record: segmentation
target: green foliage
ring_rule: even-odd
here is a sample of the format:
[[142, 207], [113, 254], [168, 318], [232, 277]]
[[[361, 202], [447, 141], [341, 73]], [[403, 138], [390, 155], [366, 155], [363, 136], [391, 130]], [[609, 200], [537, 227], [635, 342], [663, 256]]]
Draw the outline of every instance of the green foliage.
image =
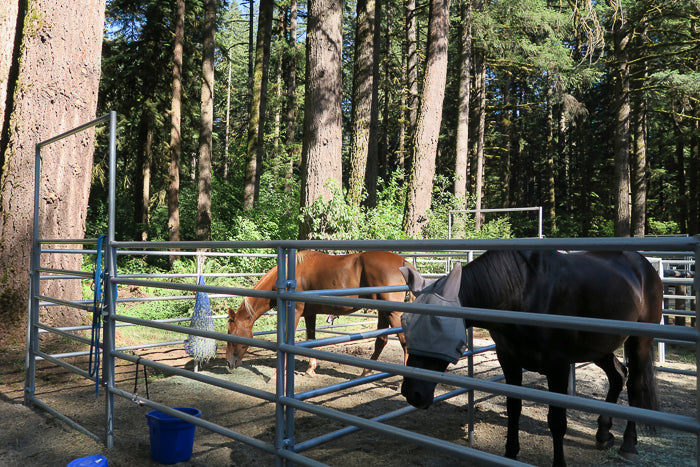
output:
[[668, 221], [653, 219], [655, 218], [649, 218], [648, 221], [649, 230], [648, 235], [676, 235], [680, 234], [680, 230], [677, 222], [668, 220]]
[[[405, 191], [405, 186], [400, 183], [401, 171], [396, 171], [386, 184], [381, 183], [378, 193], [377, 206], [373, 208], [357, 207], [348, 204], [345, 197], [337, 191], [331, 201], [320, 200], [305, 211], [313, 218], [314, 233], [318, 238], [345, 239], [408, 239], [402, 227]], [[463, 209], [464, 201], [456, 198], [448, 189], [451, 182], [447, 177], [437, 175], [435, 184], [432, 207], [427, 214], [429, 219], [423, 231], [423, 238], [449, 238], [449, 210]], [[509, 238], [511, 234], [509, 220], [502, 218], [491, 222], [482, 227], [481, 231], [476, 232], [472, 221], [464, 238]]]
[[126, 316], [130, 316], [148, 320], [167, 319], [180, 318], [190, 316], [194, 307], [194, 301], [172, 300], [167, 301], [156, 301], [144, 302], [128, 308], [125, 308], [123, 312]]

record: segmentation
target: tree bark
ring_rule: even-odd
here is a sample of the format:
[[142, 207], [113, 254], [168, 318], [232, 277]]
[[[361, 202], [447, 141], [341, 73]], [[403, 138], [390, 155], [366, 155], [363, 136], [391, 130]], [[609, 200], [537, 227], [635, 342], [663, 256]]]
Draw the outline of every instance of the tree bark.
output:
[[[631, 232], [633, 237], [642, 237], [645, 235], [646, 213], [647, 183], [646, 169], [647, 151], [646, 140], [647, 142], [647, 115], [646, 96], [644, 92], [640, 90], [635, 101], [635, 105], [633, 117], [634, 125], [634, 157], [631, 169], [632, 179]], [[641, 73], [639, 77], [642, 88], [647, 78], [646, 64], [640, 63]]]
[[[373, 99], [375, 95], [374, 89], [378, 83], [374, 81], [377, 55], [375, 51], [379, 45], [375, 43], [375, 30], [378, 26], [376, 19], [377, 0], [358, 0], [357, 7], [355, 41], [352, 104], [352, 131], [350, 153], [350, 173], [348, 187], [348, 202], [352, 205], [359, 206], [365, 186], [365, 177], [368, 165], [368, 160], [372, 152], [376, 161], [377, 145], [376, 130], [377, 102]], [[373, 125], [375, 136], [371, 135]], [[374, 147], [370, 147], [371, 141]]]
[[213, 103], [214, 81], [214, 60], [217, 0], [207, 0], [205, 4], [205, 18], [203, 43], [201, 106], [198, 171], [198, 195], [196, 225], [196, 240], [205, 241], [211, 240], [211, 190], [212, 174], [211, 170], [213, 142], [213, 126], [214, 108]]
[[[0, 318], [6, 324], [13, 323], [26, 313], [34, 215], [39, 216], [39, 238], [79, 239], [85, 235], [85, 220], [92, 174], [94, 130], [84, 131], [42, 149], [42, 173], [38, 189], [41, 197], [39, 211], [35, 214], [33, 205], [35, 145], [89, 121], [95, 117], [100, 74], [105, 2], [94, 0], [35, 0], [29, 9], [26, 2], [6, 2], [0, 9], [3, 13], [12, 7], [9, 3], [20, 4], [13, 24], [12, 19], [13, 9], [8, 17], [2, 17], [3, 28], [16, 27], [13, 33], [3, 37], [3, 42], [14, 35], [10, 72], [6, 94], [1, 96], [4, 102], [3, 129], [0, 142], [2, 164], [0, 171], [0, 266], [4, 272], [0, 277]], [[66, 326], [84, 323], [84, 313], [77, 309], [62, 307], [42, 308], [40, 319], [45, 324]], [[80, 281], [48, 281], [41, 286], [41, 294], [65, 300], [82, 299]], [[41, 263], [44, 267], [77, 270], [81, 268], [81, 255], [53, 255]], [[81, 18], [81, 28], [75, 27], [75, 18]], [[6, 64], [0, 72], [7, 73]]]
[[446, 81], [448, 50], [449, 16], [449, 0], [431, 0], [425, 74], [423, 85], [423, 95], [421, 101], [414, 141], [412, 145], [413, 166], [409, 177], [403, 221], [403, 231], [410, 236], [418, 236], [427, 222], [427, 213], [431, 203], [434, 174]]
[[406, 44], [407, 50], [406, 65], [406, 69], [407, 117], [408, 115], [407, 132], [410, 143], [409, 142], [408, 156], [404, 162], [406, 166], [406, 173], [410, 172], [412, 163], [410, 151], [411, 151], [410, 145], [415, 135], [416, 124], [418, 116], [419, 99], [418, 86], [418, 69], [419, 65], [418, 50], [418, 31], [416, 5], [416, 0], [405, 0], [406, 22]]
[[553, 84], [550, 79], [547, 79], [547, 92], [546, 97], [547, 119], [546, 159], [547, 173], [547, 194], [548, 214], [550, 225], [550, 232], [553, 233], [557, 230], [556, 217], [556, 186], [555, 175], [556, 171], [555, 162], [555, 154], [556, 152], [554, 138], [555, 129], [554, 116], [554, 106], [553, 101], [554, 93]]
[[617, 65], [616, 76], [616, 100], [617, 112], [614, 147], [614, 158], [616, 187], [614, 233], [618, 237], [630, 237], [630, 163], [629, 159], [630, 137], [630, 109], [629, 86], [629, 65], [628, 52], [629, 34], [627, 26], [623, 22], [619, 14], [614, 21], [613, 30], [613, 37], [615, 60]]
[[248, 130], [247, 153], [243, 207], [246, 212], [254, 209], [259, 190], [259, 181], [264, 151], [264, 135], [265, 115], [267, 99], [267, 88], [272, 21], [274, 4], [274, 0], [261, 0], [260, 5], [258, 32], [256, 43], [250, 117]]
[[[8, 1], [0, 3], [0, 38], [4, 38], [0, 42], [0, 135], [4, 134], [5, 125], [9, 120], [12, 107], [12, 95], [7, 93], [12, 89], [7, 85], [16, 78], [18, 62], [13, 60], [14, 56], [19, 53], [19, 41], [16, 41], [17, 33], [21, 33], [21, 27], [23, 19], [18, 15], [20, 2], [16, 1]], [[4, 147], [0, 147], [0, 154], [4, 155]], [[2, 161], [0, 161], [0, 167], [2, 167]], [[3, 137], [0, 141], [4, 141]]]
[[296, 76], [297, 54], [297, 0], [290, 0], [289, 15], [288, 49], [288, 54], [285, 58], [286, 74], [285, 72], [287, 90], [286, 91], [286, 119], [285, 142], [285, 148], [287, 152], [288, 160], [285, 176], [285, 192], [292, 192], [292, 182], [295, 154], [295, 146], [296, 120], [297, 114], [296, 109], [297, 105], [296, 94]]
[[[333, 195], [331, 183], [342, 184], [341, 150], [342, 146], [342, 115], [341, 111], [342, 91], [342, 0], [310, 0], [308, 5], [305, 110], [302, 155], [301, 204], [302, 210], [311, 206], [319, 199], [331, 200]], [[306, 217], [300, 223], [299, 239], [308, 239], [314, 235], [310, 218]]]
[[[180, 161], [182, 148], [181, 123], [182, 76], [183, 68], [184, 27], [185, 15], [185, 0], [177, 0], [177, 9], [175, 25], [175, 38], [173, 52], [173, 71], [170, 138], [169, 151], [170, 157], [168, 175], [168, 225], [169, 241], [175, 242], [180, 240], [180, 221], [179, 202], [180, 180]], [[171, 255], [171, 262], [175, 261], [176, 257]]]
[[485, 53], [482, 49], [477, 57], [478, 61], [477, 65], [478, 69], [475, 88], [478, 92], [477, 99], [478, 105], [477, 140], [476, 161], [475, 188], [475, 208], [477, 211], [475, 218], [475, 229], [479, 231], [483, 223], [483, 214], [477, 210], [482, 209], [484, 166], [485, 126], [486, 122], [486, 60]]
[[472, 4], [471, 0], [461, 0], [460, 11], [460, 67], [458, 109], [458, 122], [456, 136], [456, 147], [454, 193], [455, 197], [464, 200], [463, 209], [466, 209], [467, 187], [469, 176], [469, 166], [468, 162], [469, 146], [470, 79], [471, 57], [471, 10]]

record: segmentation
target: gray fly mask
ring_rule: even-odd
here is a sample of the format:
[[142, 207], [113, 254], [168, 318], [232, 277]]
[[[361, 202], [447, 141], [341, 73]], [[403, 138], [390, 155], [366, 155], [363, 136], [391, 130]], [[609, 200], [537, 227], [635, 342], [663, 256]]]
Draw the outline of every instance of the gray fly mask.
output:
[[[432, 314], [408, 313], [404, 312], [401, 319], [409, 355], [413, 355], [436, 358], [454, 363], [460, 359], [466, 347], [466, 327], [463, 318], [441, 316]], [[411, 291], [416, 297], [414, 304], [427, 304], [457, 307], [461, 306], [459, 299], [459, 293], [462, 271], [461, 265], [457, 263], [449, 274], [429, 283], [414, 269], [402, 267], [400, 269]]]

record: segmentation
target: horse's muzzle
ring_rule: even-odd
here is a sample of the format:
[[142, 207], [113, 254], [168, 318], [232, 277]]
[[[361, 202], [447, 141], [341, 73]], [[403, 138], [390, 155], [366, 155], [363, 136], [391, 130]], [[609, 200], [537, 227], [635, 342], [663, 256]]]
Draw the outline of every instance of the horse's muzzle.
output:
[[242, 360], [241, 358], [234, 355], [227, 359], [227, 363], [229, 370], [233, 370], [237, 368], [242, 365]]
[[419, 409], [427, 409], [433, 402], [435, 384], [430, 388], [430, 382], [419, 380], [413, 378], [405, 377], [401, 387], [401, 393], [410, 404]]

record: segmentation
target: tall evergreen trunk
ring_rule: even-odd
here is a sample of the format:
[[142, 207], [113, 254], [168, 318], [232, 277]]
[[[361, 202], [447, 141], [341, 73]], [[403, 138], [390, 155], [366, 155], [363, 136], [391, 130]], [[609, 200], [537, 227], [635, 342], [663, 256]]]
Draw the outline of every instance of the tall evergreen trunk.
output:
[[255, 0], [249, 0], [248, 5], [249, 12], [248, 25], [248, 88], [247, 92], [248, 102], [248, 111], [251, 112], [254, 71], [255, 38]]
[[[400, 95], [400, 114], [398, 131], [399, 144], [396, 165], [401, 171], [400, 181], [403, 181], [404, 175], [406, 152], [407, 127], [406, 122], [408, 113], [407, 110], [407, 94], [405, 89], [402, 89]], [[406, 54], [407, 47], [405, 39], [404, 39], [401, 46], [402, 54], [402, 61], [400, 75], [400, 83], [407, 83]]]
[[476, 83], [475, 88], [477, 92], [477, 118], [477, 139], [476, 162], [475, 187], [475, 208], [477, 211], [475, 218], [475, 228], [478, 232], [483, 224], [483, 214], [477, 210], [482, 209], [484, 168], [484, 157], [486, 113], [486, 60], [485, 51], [481, 50], [477, 55], [477, 66]]
[[[381, 7], [382, 1], [375, 1], [374, 36], [372, 79], [373, 84], [371, 90], [370, 126], [367, 157], [367, 165], [364, 180], [367, 197], [364, 204], [368, 207], [373, 208], [377, 205], [377, 187], [380, 168], [386, 170], [388, 166], [389, 142], [389, 113], [387, 97], [390, 93], [385, 91], [383, 127], [384, 143], [380, 152], [379, 117], [379, 91], [380, 77], [379, 72], [382, 13]], [[387, 29], [386, 39], [387, 43], [386, 54], [388, 54], [391, 46], [391, 38], [390, 29]], [[388, 59], [385, 63], [385, 73], [387, 80], [391, 79]]]
[[513, 104], [514, 84], [515, 81], [512, 74], [507, 77], [507, 82], [504, 86], [503, 100], [504, 104], [504, 115], [506, 115], [506, 140], [503, 183], [503, 207], [511, 207], [511, 199], [512, 179], [511, 179], [513, 159], [513, 147], [514, 141], [513, 136], [516, 118], [515, 109], [515, 105]]
[[464, 199], [463, 209], [466, 209], [467, 187], [469, 176], [469, 166], [468, 162], [469, 146], [470, 79], [471, 57], [471, 10], [472, 4], [471, 0], [461, 0], [460, 9], [460, 54], [459, 58], [460, 66], [458, 107], [458, 122], [456, 136], [456, 147], [454, 193], [458, 199]]
[[286, 100], [285, 98], [286, 111], [285, 148], [288, 160], [285, 175], [285, 192], [292, 192], [292, 180], [295, 155], [295, 141], [297, 108], [296, 92], [297, 32], [297, 0], [290, 0], [289, 15], [288, 44], [286, 49], [288, 52], [285, 56], [285, 62]]
[[230, 119], [231, 97], [231, 77], [232, 61], [229, 53], [227, 56], [227, 75], [226, 98], [225, 128], [224, 147], [224, 171], [223, 175], [224, 181], [228, 179], [230, 156], [229, 158], [230, 136]]
[[[170, 157], [168, 175], [168, 227], [169, 241], [180, 241], [180, 223], [179, 202], [180, 180], [180, 161], [182, 149], [181, 124], [181, 110], [182, 88], [184, 33], [185, 9], [185, 0], [177, 0], [177, 5], [175, 27], [175, 38], [173, 52], [173, 70], [170, 137], [169, 151]], [[171, 256], [170, 261], [174, 262], [177, 257]]]
[[[279, 150], [281, 142], [282, 130], [281, 131], [282, 119], [283, 72], [282, 61], [281, 57], [276, 61], [275, 72], [275, 93], [276, 103], [274, 111], [273, 128], [273, 144], [275, 171], [275, 178], [277, 178], [279, 173], [279, 168], [280, 154]], [[275, 33], [278, 39], [278, 43], [282, 44], [282, 40], [285, 30], [285, 9], [280, 8], [278, 12], [277, 25], [275, 29]]]
[[202, 241], [211, 240], [211, 201], [213, 130], [214, 107], [213, 103], [214, 81], [214, 60], [217, 0], [205, 0], [205, 21], [203, 39], [202, 84], [201, 95], [201, 108], [198, 171], [198, 197], [196, 223], [196, 239]]
[[[0, 8], [0, 30], [4, 31], [0, 56], [0, 83], [8, 87], [0, 97], [3, 102], [1, 119], [0, 148], [0, 260], [0, 318], [7, 333], [19, 338], [13, 331], [22, 331], [27, 304], [34, 215], [38, 216], [38, 238], [81, 239], [85, 234], [85, 225], [93, 168], [94, 130], [87, 130], [46, 147], [43, 152], [40, 186], [36, 188], [41, 195], [38, 212], [34, 213], [34, 167], [36, 144], [74, 128], [95, 118], [100, 74], [105, 2], [98, 0], [33, 0], [29, 6], [27, 2], [4, 2]], [[53, 326], [71, 326], [85, 323], [85, 312], [74, 307], [42, 307], [40, 319], [42, 323]], [[60, 280], [43, 282], [39, 291], [42, 295], [64, 300], [82, 299], [81, 282]], [[81, 270], [81, 255], [59, 255], [42, 259], [42, 267], [75, 270]], [[80, 27], [75, 27], [76, 18], [80, 18]], [[4, 48], [8, 39], [13, 45]]]
[[410, 236], [418, 236], [427, 222], [427, 212], [431, 204], [433, 183], [446, 81], [448, 50], [449, 20], [449, 0], [431, 0], [430, 5], [425, 74], [423, 84], [423, 89], [415, 135], [411, 150], [413, 163], [409, 176], [403, 222], [403, 231]]
[[[21, 29], [17, 30], [22, 23], [18, 21], [18, 14], [20, 10], [20, 2], [16, 1], [7, 1], [0, 4], [0, 46], [0, 135], [4, 134], [5, 125], [10, 118], [11, 106], [13, 96], [11, 95], [12, 87], [7, 85], [16, 78], [18, 62], [13, 59], [18, 51], [20, 41], [15, 38], [21, 38]], [[4, 155], [4, 147], [0, 147], [0, 155]], [[0, 159], [0, 172], [3, 164]], [[2, 138], [0, 141], [4, 142], [6, 138]]]
[[[645, 236], [646, 212], [647, 184], [646, 166], [647, 162], [647, 109], [646, 92], [637, 89], [633, 115], [634, 129], [634, 155], [631, 167], [631, 185], [632, 191], [631, 218], [631, 234], [635, 237], [641, 237]], [[639, 59], [636, 66], [638, 70], [636, 82], [638, 88], [644, 88], [648, 77], [648, 73], [645, 60]]]
[[253, 209], [258, 198], [260, 173], [263, 161], [265, 116], [267, 97], [267, 87], [269, 63], [272, 21], [273, 17], [274, 0], [261, 0], [260, 6], [258, 30], [255, 53], [255, 59], [251, 103], [251, 111], [249, 121], [243, 207], [244, 211], [249, 211]]
[[613, 26], [613, 43], [616, 66], [616, 91], [615, 102], [617, 115], [616, 120], [614, 148], [614, 160], [616, 189], [614, 231], [616, 237], [630, 237], [631, 220], [630, 207], [630, 163], [629, 159], [630, 139], [630, 123], [629, 68], [628, 47], [630, 38], [627, 24], [623, 22], [622, 16], [617, 14]]
[[[406, 63], [406, 83], [405, 87], [407, 95], [407, 133], [410, 143], [415, 135], [419, 103], [418, 80], [419, 57], [418, 56], [418, 26], [416, 6], [416, 0], [404, 0], [406, 19], [406, 46], [407, 50]], [[407, 157], [404, 162], [407, 174], [411, 171], [411, 167], [413, 163], [410, 144], [407, 153]]]
[[[691, 133], [690, 142], [689, 177], [689, 190], [690, 194], [689, 217], [689, 234], [694, 235], [700, 234], [700, 103], [696, 99], [693, 104], [692, 116], [694, 117], [690, 124]], [[690, 28], [692, 36], [696, 39], [700, 37], [700, 25], [697, 20], [693, 20]], [[694, 72], [700, 73], [700, 58], [696, 54], [694, 62]]]
[[688, 233], [692, 235], [700, 234], [700, 103], [695, 102], [693, 111], [694, 119], [691, 123], [690, 154], [689, 165], [689, 173], [688, 177], [689, 185], [690, 202], [689, 207], [689, 218]]
[[378, 57], [379, 44], [375, 42], [375, 31], [379, 26], [376, 15], [378, 2], [374, 0], [359, 0], [357, 5], [353, 80], [352, 103], [352, 124], [350, 154], [350, 170], [348, 188], [348, 201], [351, 205], [359, 206], [365, 189], [365, 179], [369, 158], [373, 157], [376, 165], [377, 149], [376, 127], [377, 105], [374, 89], [379, 85], [374, 79], [379, 66], [375, 61]]
[[554, 93], [553, 86], [551, 79], [547, 79], [547, 91], [546, 100], [547, 116], [546, 159], [547, 185], [546, 183], [547, 195], [548, 215], [550, 223], [550, 232], [554, 233], [557, 227], [556, 222], [556, 193], [555, 174], [556, 170], [555, 163], [555, 152], [554, 135], [555, 129], [553, 103], [553, 97]]
[[688, 197], [686, 189], [686, 182], [685, 159], [684, 155], [686, 147], [686, 143], [680, 123], [677, 118], [674, 118], [674, 137], [673, 139], [675, 148], [674, 155], [675, 168], [673, 178], [675, 181], [675, 186], [678, 187], [678, 201], [677, 199], [678, 208], [675, 210], [676, 214], [676, 219], [681, 233], [688, 233]]
[[142, 115], [141, 130], [141, 147], [137, 157], [136, 166], [136, 172], [137, 176], [135, 179], [136, 196], [134, 198], [135, 207], [134, 214], [134, 223], [139, 226], [140, 236], [139, 240], [148, 241], [148, 228], [150, 213], [150, 185], [152, 158], [153, 144], [154, 135], [152, 123], [152, 117], [149, 111], [145, 110]]
[[[310, 0], [308, 6], [307, 29], [306, 79], [304, 126], [302, 154], [301, 207], [302, 211], [312, 206], [318, 200], [323, 199], [330, 202], [333, 196], [333, 184], [340, 189], [342, 182], [342, 113], [341, 109], [342, 99], [342, 0]], [[322, 226], [320, 232], [314, 232], [311, 218], [305, 214], [300, 224], [299, 239], [308, 239], [317, 235], [326, 236], [329, 232]]]

